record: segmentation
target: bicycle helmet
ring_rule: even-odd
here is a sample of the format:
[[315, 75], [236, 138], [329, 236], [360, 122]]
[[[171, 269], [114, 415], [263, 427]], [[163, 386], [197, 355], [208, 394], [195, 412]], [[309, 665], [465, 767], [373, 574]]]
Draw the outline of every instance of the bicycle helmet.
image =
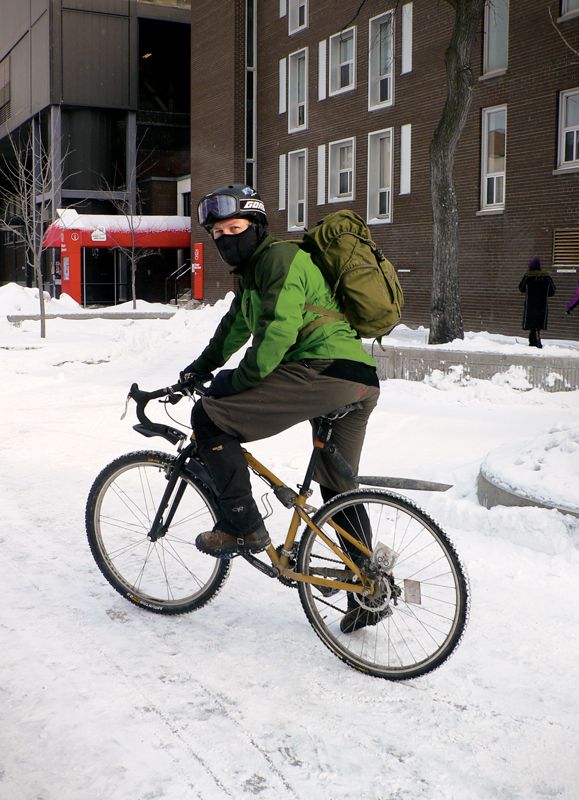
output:
[[198, 218], [199, 224], [209, 231], [217, 221], [232, 218], [247, 218], [262, 225], [267, 225], [267, 218], [263, 201], [253, 188], [243, 183], [233, 183], [226, 186], [219, 188], [203, 197], [198, 204]]

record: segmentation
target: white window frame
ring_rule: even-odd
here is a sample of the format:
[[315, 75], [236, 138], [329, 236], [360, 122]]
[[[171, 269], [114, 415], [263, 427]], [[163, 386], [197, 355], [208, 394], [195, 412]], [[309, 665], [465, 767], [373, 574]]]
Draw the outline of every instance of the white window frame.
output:
[[287, 185], [286, 174], [286, 154], [280, 154], [278, 161], [278, 210], [285, 210], [286, 208]]
[[[509, 20], [510, 4], [509, 0], [486, 0], [485, 4], [484, 13], [483, 50], [483, 77], [500, 74], [502, 74], [506, 71], [508, 66], [509, 44]], [[491, 45], [497, 40], [499, 36], [504, 36], [504, 63], [492, 66], [489, 64]], [[498, 25], [500, 12], [504, 12], [505, 22], [506, 22], [504, 31]], [[497, 3], [502, 3], [503, 7], [499, 13], [497, 10]]]
[[321, 101], [326, 99], [327, 91], [326, 80], [327, 66], [326, 68], [327, 60], [327, 42], [325, 38], [318, 43], [318, 100]]
[[[288, 214], [288, 231], [304, 230], [307, 225], [308, 198], [307, 197], [308, 175], [307, 163], [308, 159], [308, 149], [300, 149], [288, 153], [287, 177], [288, 191], [288, 200], [287, 204]], [[300, 182], [304, 188], [300, 191]], [[304, 170], [300, 176], [300, 169]]]
[[[308, 27], [308, 19], [309, 13], [308, 4], [308, 0], [289, 0], [288, 5], [288, 32], [290, 36]], [[302, 22], [300, 22], [300, 15], [302, 18]]]
[[[392, 222], [392, 207], [393, 189], [392, 184], [393, 176], [394, 142], [393, 127], [371, 132], [368, 135], [368, 156], [367, 219], [369, 224], [386, 224]], [[380, 158], [379, 142], [388, 139], [389, 143], [388, 185], [381, 186], [378, 180], [380, 169], [379, 156]], [[385, 212], [380, 211], [380, 199], [385, 199], [387, 208]]]
[[561, 5], [561, 18], [570, 18], [579, 15], [579, 0], [562, 0]]
[[[344, 139], [330, 142], [328, 146], [328, 203], [333, 203], [354, 200], [355, 192], [355, 171], [356, 157], [355, 138], [352, 137]], [[342, 168], [340, 162], [340, 154], [344, 147], [351, 147], [351, 167], [347, 168]], [[340, 192], [340, 180], [342, 176], [345, 176], [348, 186], [348, 190], [344, 192]]]
[[401, 59], [401, 75], [412, 71], [413, 28], [413, 3], [409, 2], [402, 6], [402, 36]]
[[[499, 211], [505, 209], [506, 187], [506, 169], [508, 126], [506, 104], [482, 109], [481, 162], [481, 210], [492, 210]], [[495, 172], [487, 172], [489, 121], [492, 115], [504, 111], [505, 119], [505, 141], [504, 170]], [[493, 200], [488, 201], [488, 189], [491, 184], [493, 188]], [[497, 191], [499, 186], [500, 199], [496, 201]]]
[[[393, 105], [394, 101], [394, 11], [388, 11], [369, 20], [369, 44], [368, 89], [368, 106], [369, 110], [381, 109]], [[380, 47], [376, 46], [379, 41], [379, 35], [380, 26], [389, 21], [390, 31], [389, 35], [390, 41], [390, 62], [389, 67], [385, 72], [380, 72]], [[380, 90], [382, 81], [388, 81], [388, 97], [384, 100], [380, 101]]]
[[410, 194], [411, 190], [411, 151], [412, 129], [412, 124], [403, 124], [400, 129], [400, 195]]
[[317, 205], [324, 205], [326, 201], [326, 147], [325, 143], [318, 146], [317, 153]]
[[287, 58], [283, 58], [279, 60], [279, 86], [278, 91], [279, 97], [278, 110], [279, 114], [284, 114], [287, 110]]
[[[308, 47], [298, 50], [288, 56], [288, 132], [290, 133], [307, 129], [308, 125]], [[300, 81], [299, 68], [299, 63], [303, 56], [304, 63], [303, 80], [303, 86]], [[303, 96], [300, 95], [303, 88]]]
[[[579, 168], [579, 124], [567, 125], [566, 114], [566, 101], [568, 97], [575, 95], [579, 103], [579, 88], [563, 91], [559, 95], [559, 135], [558, 158], [558, 165], [559, 169], [575, 169]], [[573, 137], [574, 158], [569, 160], [565, 160], [565, 147], [567, 135]]]
[[[329, 42], [329, 95], [334, 96], [355, 89], [356, 83], [356, 64], [357, 42], [357, 31], [355, 25], [330, 37]], [[351, 34], [352, 42], [352, 58], [342, 61], [340, 59], [340, 46], [345, 34]], [[341, 85], [342, 67], [349, 67], [350, 76], [350, 80], [347, 84]]]

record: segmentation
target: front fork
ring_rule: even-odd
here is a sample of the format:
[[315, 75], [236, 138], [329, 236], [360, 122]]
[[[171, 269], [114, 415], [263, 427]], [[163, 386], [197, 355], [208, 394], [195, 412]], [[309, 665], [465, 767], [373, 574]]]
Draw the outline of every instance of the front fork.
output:
[[[184, 493], [187, 487], [187, 481], [182, 477], [181, 470], [182, 462], [185, 460], [182, 453], [175, 464], [167, 471], [167, 485], [147, 536], [151, 542], [155, 542], [166, 535], [167, 531], [172, 523]], [[167, 513], [165, 517], [165, 510]]]

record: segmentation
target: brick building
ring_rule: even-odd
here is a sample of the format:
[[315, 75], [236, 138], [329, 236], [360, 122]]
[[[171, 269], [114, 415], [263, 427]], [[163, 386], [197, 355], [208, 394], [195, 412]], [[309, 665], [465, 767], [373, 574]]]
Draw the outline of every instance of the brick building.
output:
[[[399, 270], [407, 298], [406, 323], [429, 325], [432, 220], [429, 181], [429, 144], [446, 96], [444, 56], [453, 23], [453, 10], [447, 2], [378, 0], [198, 0], [194, 9], [192, 61], [192, 105], [191, 192], [193, 199], [232, 179], [254, 182], [266, 202], [272, 231], [291, 238], [334, 208], [351, 207], [369, 219], [373, 236]], [[559, 8], [542, 0], [494, 0], [486, 9], [471, 62], [475, 85], [470, 114], [457, 151], [455, 177], [460, 217], [461, 302], [465, 328], [515, 334], [520, 332], [522, 299], [516, 288], [529, 258], [539, 255], [554, 277], [558, 291], [550, 306], [550, 337], [577, 338], [576, 319], [563, 316], [563, 304], [578, 282], [579, 256], [579, 55], [570, 48], [579, 51], [579, 0], [559, 0]], [[233, 286], [230, 274], [211, 248], [206, 247], [206, 298], [216, 300]], [[205, 235], [194, 225], [194, 239]], [[549, 17], [549, 5], [555, 12], [554, 25]]]

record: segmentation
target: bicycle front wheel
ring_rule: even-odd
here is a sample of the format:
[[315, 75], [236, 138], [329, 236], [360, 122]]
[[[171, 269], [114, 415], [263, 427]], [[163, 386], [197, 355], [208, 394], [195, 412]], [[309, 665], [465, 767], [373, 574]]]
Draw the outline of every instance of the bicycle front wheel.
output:
[[[333, 653], [355, 669], [379, 677], [394, 680], [414, 678], [436, 669], [451, 655], [462, 637], [468, 615], [469, 597], [468, 582], [457, 553], [444, 530], [409, 500], [382, 490], [355, 490], [338, 496], [318, 510], [313, 520], [337, 548], [351, 557], [356, 550], [341, 539], [331, 524], [332, 519], [350, 533], [367, 542], [374, 555], [372, 559], [355, 559], [365, 574], [374, 581], [375, 590], [371, 596], [345, 591], [331, 591], [306, 583], [298, 583], [300, 598], [307, 617], [318, 636]], [[308, 528], [302, 537], [298, 554], [298, 571], [310, 575], [322, 575], [345, 568], [343, 562], [321, 537]]]
[[127, 454], [115, 460], [100, 473], [90, 490], [86, 510], [86, 526], [89, 545], [96, 562], [104, 576], [114, 589], [131, 602], [151, 612], [163, 614], [181, 614], [200, 608], [211, 600], [225, 583], [230, 567], [230, 561], [210, 558], [200, 553], [195, 546], [195, 538], [199, 533], [212, 528], [217, 517], [214, 501], [209, 491], [191, 476], [182, 476], [187, 484], [166, 534], [152, 542], [148, 534], [167, 484], [167, 474], [176, 458], [162, 452], [142, 451]]

